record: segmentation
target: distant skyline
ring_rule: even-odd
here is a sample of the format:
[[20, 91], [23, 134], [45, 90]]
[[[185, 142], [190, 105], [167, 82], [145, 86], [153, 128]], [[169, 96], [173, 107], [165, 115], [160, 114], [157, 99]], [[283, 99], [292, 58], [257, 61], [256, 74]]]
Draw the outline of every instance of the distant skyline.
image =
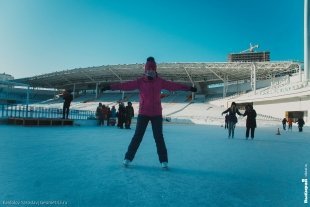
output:
[[148, 56], [154, 56], [158, 63], [168, 62], [226, 62], [229, 53], [242, 51], [249, 48], [250, 43], [259, 45], [258, 51], [271, 51], [271, 61], [285, 61], [290, 60], [303, 61], [303, 0], [235, 0], [201, 0], [189, 1], [167, 0], [163, 1], [137, 0], [128, 1], [124, 0], [115, 1], [101, 0], [0, 0], [0, 73], [10, 74], [17, 78], [29, 77], [42, 74], [70, 69], [106, 65], [144, 63]]

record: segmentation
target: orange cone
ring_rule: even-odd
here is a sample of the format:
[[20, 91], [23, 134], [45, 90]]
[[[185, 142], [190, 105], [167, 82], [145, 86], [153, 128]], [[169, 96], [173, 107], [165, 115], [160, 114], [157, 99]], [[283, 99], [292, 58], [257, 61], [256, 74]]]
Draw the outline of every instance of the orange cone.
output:
[[281, 135], [280, 132], [279, 127], [278, 130], [276, 134], [277, 135]]

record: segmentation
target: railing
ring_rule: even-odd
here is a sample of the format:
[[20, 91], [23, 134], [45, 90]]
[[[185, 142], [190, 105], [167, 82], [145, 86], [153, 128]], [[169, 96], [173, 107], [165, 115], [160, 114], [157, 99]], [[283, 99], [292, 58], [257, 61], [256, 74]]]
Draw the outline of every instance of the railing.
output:
[[307, 85], [301, 82], [297, 82], [299, 83], [295, 83], [283, 85], [274, 85], [269, 87], [265, 90], [260, 92], [260, 95], [271, 95], [279, 93], [286, 93], [291, 91], [296, 90], [307, 87]]
[[[0, 118], [16, 117], [17, 118], [62, 118], [63, 110], [58, 108], [33, 107], [24, 105], [0, 105]], [[69, 118], [72, 119], [95, 119], [95, 111], [81, 110], [76, 110], [70, 109]]]

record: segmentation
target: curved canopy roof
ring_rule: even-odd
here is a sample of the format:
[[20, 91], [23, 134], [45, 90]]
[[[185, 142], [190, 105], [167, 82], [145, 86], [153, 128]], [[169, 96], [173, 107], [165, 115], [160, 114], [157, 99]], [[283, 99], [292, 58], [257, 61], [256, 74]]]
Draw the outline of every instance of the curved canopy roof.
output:
[[[279, 76], [297, 72], [300, 68], [301, 62], [281, 61], [283, 62], [233, 62], [211, 63], [161, 63], [157, 64], [157, 71], [160, 76], [168, 80], [172, 80], [178, 82], [183, 82], [192, 83], [204, 82], [207, 84], [212, 84], [223, 83], [224, 80], [229, 81], [250, 80], [255, 70], [257, 80], [269, 79], [274, 76]], [[51, 88], [62, 89], [75, 87], [76, 90], [87, 89], [95, 89], [97, 84], [100, 85], [109, 84], [115, 82], [133, 80], [142, 75], [144, 71], [144, 64], [128, 64], [124, 65], [111, 65], [74, 69], [44, 74], [27, 78], [17, 79], [13, 80], [16, 82], [27, 84], [33, 87]]]

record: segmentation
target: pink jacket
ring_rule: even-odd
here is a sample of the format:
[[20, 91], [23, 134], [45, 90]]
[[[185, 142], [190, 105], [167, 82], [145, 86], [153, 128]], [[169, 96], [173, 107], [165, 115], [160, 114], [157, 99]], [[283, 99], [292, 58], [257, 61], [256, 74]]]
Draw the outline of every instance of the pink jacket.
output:
[[141, 77], [136, 80], [130, 81], [123, 83], [111, 84], [111, 90], [123, 90], [128, 91], [132, 90], [139, 89], [140, 93], [140, 97], [139, 114], [149, 116], [158, 116], [162, 115], [161, 97], [160, 97], [162, 89], [173, 91], [180, 90], [186, 91], [190, 90], [190, 86], [188, 86], [170, 81], [165, 80], [157, 76], [154, 80], [149, 80], [145, 77]]

